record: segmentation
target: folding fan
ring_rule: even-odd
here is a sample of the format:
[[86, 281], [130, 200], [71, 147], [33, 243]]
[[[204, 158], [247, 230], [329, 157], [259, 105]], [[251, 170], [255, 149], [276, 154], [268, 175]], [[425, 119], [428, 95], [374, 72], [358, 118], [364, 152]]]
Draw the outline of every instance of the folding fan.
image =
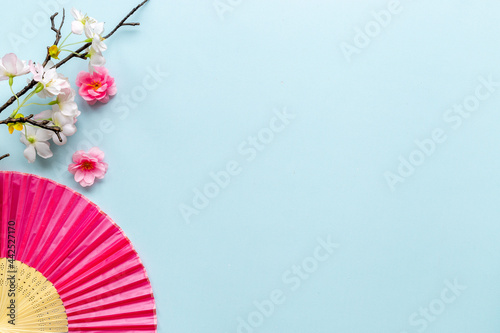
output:
[[150, 282], [140, 258], [129, 240], [118, 226], [94, 204], [79, 194], [50, 180], [31, 175], [0, 171], [0, 332], [88, 332], [111, 333], [139, 332], [143, 333], [156, 332], [157, 325], [155, 303]]

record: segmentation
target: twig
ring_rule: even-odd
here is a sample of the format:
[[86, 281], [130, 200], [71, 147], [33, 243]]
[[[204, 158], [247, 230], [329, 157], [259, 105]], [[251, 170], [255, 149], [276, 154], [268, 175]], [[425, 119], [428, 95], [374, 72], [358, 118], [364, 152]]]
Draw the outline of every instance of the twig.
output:
[[61, 31], [64, 24], [65, 16], [65, 10], [63, 7], [63, 15], [59, 29], [56, 29], [54, 19], [58, 14], [58, 12], [57, 12], [51, 16], [51, 30], [53, 30], [56, 34], [56, 39], [54, 43], [54, 45], [57, 45], [60, 40], [60, 39], [62, 36]]
[[[120, 22], [109, 34], [104, 37], [106, 39], [110, 38], [119, 28], [125, 25], [129, 25], [130, 24], [125, 24], [126, 20], [131, 16], [140, 8], [146, 3], [150, 0], [144, 0], [144, 1], [131, 10], [127, 16], [123, 19]], [[138, 23], [134, 25], [139, 25]]]
[[59, 126], [48, 125], [50, 121], [48, 120], [40, 120], [42, 121], [33, 120], [33, 114], [30, 115], [25, 117], [13, 118], [10, 117], [4, 120], [0, 121], [0, 124], [24, 123], [28, 123], [34, 126], [48, 130], [54, 132], [58, 138], [61, 143], [63, 141], [59, 133], [63, 130]]
[[[106, 39], [110, 38], [120, 27], [125, 26], [136, 26], [140, 23], [126, 23], [125, 21], [132, 15], [140, 8], [150, 0], [145, 0], [138, 5], [128, 13], [109, 34], [104, 37]], [[70, 54], [65, 58], [59, 62], [53, 67], [58, 68], [60, 67], [73, 58], [78, 58], [85, 59], [87, 54], [88, 53], [81, 54], [86, 49], [91, 46], [91, 43], [87, 43], [74, 52]], [[38, 83], [33, 80], [15, 95], [19, 98], [25, 94], [34, 87]], [[50, 28], [56, 32], [56, 45], [60, 38], [60, 32], [64, 19], [64, 10], [63, 13], [63, 19], [61, 23], [61, 27], [58, 34], [58, 31], [55, 27], [54, 19], [58, 13], [51, 16], [52, 27]], [[5, 104], [0, 107], [0, 113], [16, 101], [16, 97], [12, 96]], [[44, 67], [50, 59], [50, 55], [46, 55], [48, 56], [44, 62]], [[76, 55], [80, 54], [80, 56]]]
[[[61, 33], [62, 27], [64, 23], [65, 17], [65, 11], [63, 7], [63, 14], [60, 27], [56, 30], [55, 23], [55, 17], [60, 13], [56, 12], [50, 17], [51, 23], [51, 30], [56, 31], [56, 36], [55, 41], [53, 45], [57, 45], [60, 40], [62, 34]], [[16, 94], [18, 98], [25, 94], [34, 87], [36, 86], [37, 82], [33, 80], [24, 87], [21, 91]], [[0, 109], [0, 113], [9, 106], [16, 100], [16, 96], [12, 96]], [[51, 57], [49, 53], [49, 47], [47, 47], [47, 54], [45, 59], [43, 63], [43, 68], [50, 61]]]
[[10, 155], [11, 154], [7, 154], [0, 156], [0, 160], [4, 160], [2, 159], [9, 157]]
[[[61, 31], [64, 24], [65, 18], [65, 10], [63, 7], [63, 13], [61, 23], [59, 29], [56, 28], [55, 23], [55, 18], [59, 13], [57, 12], [53, 14], [50, 18], [51, 22], [51, 30], [55, 32], [56, 33], [56, 37], [54, 42], [53, 45], [57, 45], [61, 39], [62, 35]], [[50, 46], [48, 47], [47, 48], [47, 54], [45, 59], [43, 63], [43, 67], [45, 67], [48, 62], [49, 62], [51, 58], [49, 50]]]
[[[141, 24], [136, 22], [131, 23], [127, 23], [126, 20], [145, 4], [150, 0], [145, 0], [138, 5], [127, 14], [124, 19], [118, 23], [118, 24], [108, 35], [104, 36], [104, 39], [109, 39], [120, 27], [127, 26], [138, 26]], [[58, 68], [74, 57], [84, 59], [86, 59], [87, 52], [85, 53], [80, 53], [90, 47], [92, 43], [86, 43], [81, 47], [72, 54], [68, 55], [67, 57], [56, 64], [55, 68]], [[0, 113], [2, 110], [0, 107]]]
[[[24, 95], [25, 94], [34, 87], [36, 86], [37, 82], [33, 80], [29, 83], [29, 84], [24, 87], [21, 91], [16, 94], [18, 98]], [[13, 104], [16, 100], [15, 96], [13, 96], [1, 107], [0, 108], [0, 113], [9, 106]]]

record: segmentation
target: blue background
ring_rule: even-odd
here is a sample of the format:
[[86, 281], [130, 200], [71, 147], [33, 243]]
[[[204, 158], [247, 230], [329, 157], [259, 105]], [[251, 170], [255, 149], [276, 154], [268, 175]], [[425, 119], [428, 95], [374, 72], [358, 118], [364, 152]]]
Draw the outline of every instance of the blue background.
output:
[[[375, 28], [373, 12], [387, 11], [390, 1], [276, 1], [220, 0], [231, 9], [219, 15], [212, 1], [168, 1], [152, 0], [131, 19], [142, 23], [141, 27], [124, 27], [108, 41], [107, 66], [117, 82], [119, 93], [109, 104], [89, 108], [80, 98], [79, 132], [63, 147], [54, 148], [55, 157], [28, 165], [17, 134], [10, 136], [4, 127], [0, 135], [0, 153], [10, 152], [12, 156], [0, 163], [0, 169], [23, 171], [51, 178], [80, 192], [96, 203], [124, 229], [146, 264], [157, 300], [160, 332], [238, 332], [238, 318], [254, 320], [255, 327], [240, 328], [240, 332], [491, 332], [500, 331], [499, 193], [500, 179], [500, 94], [499, 87], [454, 129], [459, 120], [444, 120], [449, 109], [474, 94], [482, 78], [500, 80], [500, 5], [497, 1], [403, 0], [387, 25], [372, 33], [369, 44], [346, 58], [341, 45], [355, 45], [356, 29]], [[53, 38], [44, 8], [56, 2], [50, 0], [20, 1], [6, 3], [1, 13], [0, 54], [15, 51], [21, 58], [41, 61]], [[65, 170], [73, 152], [92, 141], [104, 151], [110, 167], [105, 179], [87, 190], [80, 187]], [[209, 173], [224, 170], [229, 161], [237, 161], [242, 171], [187, 223], [180, 211], [181, 204], [193, 206], [194, 189], [203, 190], [212, 180]], [[401, 156], [407, 160], [418, 147], [414, 141], [431, 138], [434, 129], [441, 129], [446, 137], [411, 175], [391, 189], [384, 176], [388, 171], [397, 174]], [[65, 0], [64, 8], [76, 7], [107, 24], [108, 31], [138, 2], [134, 0], [80, 2]], [[294, 291], [284, 277], [294, 265], [310, 264], [320, 237], [340, 244], [326, 260], [319, 263]], [[295, 118], [250, 160], [238, 151], [239, 145], [249, 148], [248, 137], [269, 134], [267, 128], [276, 113], [286, 108]], [[284, 292], [284, 300], [267, 317], [257, 314], [256, 302], [265, 301], [275, 289]], [[88, 65], [75, 59], [60, 71], [73, 80]], [[463, 286], [452, 302], [443, 303], [442, 294], [450, 296], [449, 282]], [[112, 129], [105, 133], [98, 130], [101, 119], [111, 119]], [[431, 307], [436, 315], [426, 318], [418, 311]], [[10, 97], [6, 83], [1, 85], [2, 101]], [[150, 72], [160, 73], [155, 88]]]

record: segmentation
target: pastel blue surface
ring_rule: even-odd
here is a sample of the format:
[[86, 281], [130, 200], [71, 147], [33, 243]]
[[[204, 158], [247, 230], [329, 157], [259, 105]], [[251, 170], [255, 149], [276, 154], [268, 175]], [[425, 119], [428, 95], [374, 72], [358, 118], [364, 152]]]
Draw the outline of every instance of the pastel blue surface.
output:
[[[125, 27], [108, 41], [107, 66], [117, 81], [119, 93], [109, 104], [90, 107], [80, 100], [79, 132], [63, 148], [54, 148], [55, 157], [28, 165], [18, 135], [9, 136], [5, 128], [0, 133], [0, 153], [10, 152], [12, 156], [0, 163], [1, 170], [18, 170], [51, 178], [80, 192], [95, 202], [123, 228], [144, 260], [157, 298], [159, 332], [243, 332], [307, 332], [326, 333], [417, 332], [492, 333], [500, 331], [500, 210], [500, 130], [500, 22], [500, 4], [496, 1], [323, 1], [250, 1], [246, 0], [172, 1], [153, 0], [131, 19], [142, 22], [140, 28]], [[50, 0], [9, 2], [1, 13], [0, 54], [15, 51], [21, 58], [40, 60], [54, 35], [47, 27], [30, 29]], [[110, 166], [106, 178], [89, 189], [82, 189], [65, 169], [73, 152], [93, 143], [102, 149]], [[107, 23], [108, 31], [137, 1], [59, 1], [68, 9], [74, 6]], [[84, 61], [74, 60], [61, 71], [74, 80], [78, 71], [87, 69]], [[103, 119], [111, 119], [112, 129], [99, 130]], [[2, 83], [2, 101], [9, 97], [7, 86]]]

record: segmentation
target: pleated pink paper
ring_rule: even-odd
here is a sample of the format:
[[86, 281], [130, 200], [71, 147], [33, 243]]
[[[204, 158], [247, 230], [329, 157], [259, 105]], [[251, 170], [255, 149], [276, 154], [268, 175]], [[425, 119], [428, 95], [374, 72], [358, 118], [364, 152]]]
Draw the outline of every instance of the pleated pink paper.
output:
[[94, 204], [78, 193], [53, 181], [32, 175], [13, 172], [0, 172], [0, 258], [7, 258], [7, 221], [16, 221], [16, 259], [34, 268], [44, 275], [55, 287], [63, 302], [68, 318], [68, 332], [111, 332], [115, 333], [134, 332], [156, 332], [157, 324], [155, 303], [150, 282], [140, 258], [129, 240], [115, 223]]

